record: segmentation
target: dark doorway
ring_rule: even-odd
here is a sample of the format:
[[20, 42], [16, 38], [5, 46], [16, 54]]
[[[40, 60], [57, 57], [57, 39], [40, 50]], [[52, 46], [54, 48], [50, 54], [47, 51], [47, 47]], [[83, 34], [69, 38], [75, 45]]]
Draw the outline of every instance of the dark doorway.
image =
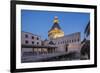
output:
[[65, 50], [67, 53], [68, 49], [68, 44], [66, 44]]

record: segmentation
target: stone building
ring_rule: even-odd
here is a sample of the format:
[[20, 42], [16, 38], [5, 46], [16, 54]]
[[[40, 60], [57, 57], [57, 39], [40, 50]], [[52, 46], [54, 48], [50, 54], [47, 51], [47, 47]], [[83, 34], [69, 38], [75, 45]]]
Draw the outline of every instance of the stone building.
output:
[[37, 35], [27, 32], [23, 32], [22, 30], [21, 35], [21, 43], [24, 45], [41, 45], [41, 37]]
[[[66, 35], [65, 35], [63, 30], [61, 28], [59, 24], [58, 18], [56, 15], [53, 22], [53, 25], [49, 31], [48, 32], [48, 39], [44, 40], [42, 40], [40, 36], [27, 32], [23, 32], [22, 30], [21, 37], [22, 53], [21, 52], [22, 56], [22, 61], [30, 60], [30, 59], [34, 60], [38, 59], [41, 60], [45, 58], [54, 57], [62, 55], [72, 53], [70, 52], [74, 52], [76, 53], [77, 51], [78, 55], [77, 56], [81, 55], [80, 54], [80, 52], [81, 44], [80, 46], [81, 41], [80, 36], [80, 32], [70, 33], [72, 34]], [[37, 58], [35, 59], [29, 57], [25, 57], [28, 56], [28, 55], [32, 57], [35, 56], [37, 56]], [[26, 58], [28, 59], [25, 59]]]
[[[40, 36], [27, 32], [23, 32], [22, 30], [21, 37], [21, 47], [22, 45], [21, 51], [22, 57], [27, 56], [31, 56], [36, 55], [34, 56], [38, 55], [36, 56], [43, 54], [48, 54], [56, 52], [55, 51], [56, 46], [55, 45], [52, 41], [47, 42], [47, 45], [46, 42], [42, 40]], [[45, 43], [44, 44], [44, 42], [45, 42]]]
[[58, 48], [57, 47], [57, 52], [80, 52], [80, 33], [78, 32], [74, 33], [71, 33], [73, 34], [62, 36], [64, 37], [57, 38], [52, 40]]
[[[21, 45], [24, 46], [41, 46], [42, 42], [41, 41], [41, 37], [37, 35], [27, 32], [23, 32], [22, 30], [21, 35]], [[27, 48], [23, 47], [22, 47], [22, 55], [27, 54], [25, 53], [30, 53], [34, 51], [37, 51], [35, 52], [39, 51], [41, 51], [36, 48], [33, 49], [32, 47], [30, 48], [25, 47]]]
[[[58, 52], [74, 52], [72, 51], [80, 52], [80, 32], [76, 32], [68, 35], [64, 35], [64, 32], [61, 28], [59, 24], [58, 18], [56, 15], [54, 19], [53, 25], [49, 31], [48, 32], [48, 37], [49, 39], [47, 40], [52, 41], [55, 43], [55, 46], [59, 47], [55, 50]], [[46, 42], [47, 44], [47, 41]]]

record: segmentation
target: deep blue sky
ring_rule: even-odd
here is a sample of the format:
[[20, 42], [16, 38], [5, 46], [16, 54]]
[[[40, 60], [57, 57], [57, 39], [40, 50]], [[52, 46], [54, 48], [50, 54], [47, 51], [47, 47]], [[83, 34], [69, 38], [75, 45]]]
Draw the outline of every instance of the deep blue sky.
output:
[[21, 10], [21, 20], [22, 28], [21, 30], [26, 32], [30, 32], [37, 35], [41, 36], [42, 39], [44, 39], [48, 38], [48, 32], [52, 26], [53, 25], [53, 21], [55, 16], [58, 16], [59, 22], [59, 24], [62, 30], [64, 31], [65, 35], [66, 35], [76, 32], [81, 32], [81, 38], [82, 40], [84, 36], [83, 32], [84, 34], [84, 30], [90, 18], [90, 14], [88, 13], [84, 13], [80, 12], [82, 13], [74, 12], [63, 12], [47, 11], [43, 11], [27, 10]]

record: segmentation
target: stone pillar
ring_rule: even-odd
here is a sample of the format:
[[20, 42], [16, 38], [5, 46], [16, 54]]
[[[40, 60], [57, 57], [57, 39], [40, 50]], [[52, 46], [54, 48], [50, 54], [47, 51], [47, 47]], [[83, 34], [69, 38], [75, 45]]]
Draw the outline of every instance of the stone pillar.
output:
[[54, 49], [54, 54], [55, 52], [55, 47]]
[[43, 51], [44, 48], [41, 48], [41, 54], [45, 53]]
[[50, 48], [52, 49], [52, 53], [54, 53], [54, 48]]

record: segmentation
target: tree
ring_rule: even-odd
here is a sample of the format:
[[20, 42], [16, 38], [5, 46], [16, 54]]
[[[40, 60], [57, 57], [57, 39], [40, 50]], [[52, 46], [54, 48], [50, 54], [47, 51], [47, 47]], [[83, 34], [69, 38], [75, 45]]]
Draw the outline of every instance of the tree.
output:
[[86, 40], [81, 48], [81, 55], [84, 55], [82, 56], [87, 55], [88, 57], [89, 60], [90, 58], [90, 41], [88, 40]]
[[90, 34], [90, 21], [89, 21], [85, 29], [84, 34], [86, 34], [87, 38]]
[[81, 41], [82, 46], [81, 49], [81, 54], [82, 56], [87, 55], [89, 60], [90, 58], [90, 40], [85, 39], [90, 35], [90, 21], [89, 21], [85, 29], [84, 34], [85, 36], [86, 34], [86, 36], [82, 42]]

